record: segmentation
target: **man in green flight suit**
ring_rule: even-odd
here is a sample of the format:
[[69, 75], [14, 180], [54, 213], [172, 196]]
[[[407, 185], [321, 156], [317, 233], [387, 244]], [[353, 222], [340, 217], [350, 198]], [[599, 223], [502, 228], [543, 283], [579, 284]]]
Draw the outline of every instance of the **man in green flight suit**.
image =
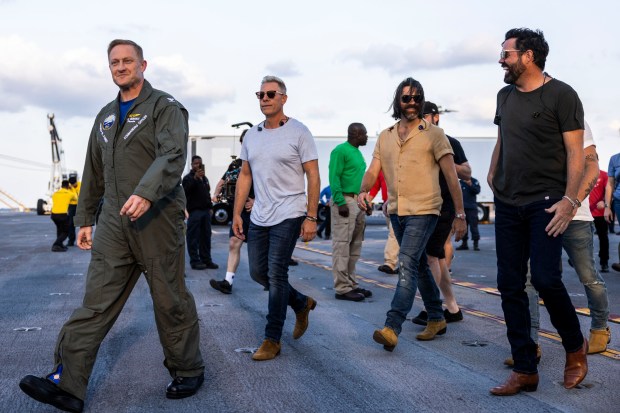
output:
[[[181, 182], [186, 156], [188, 133], [188, 114], [185, 108], [167, 93], [155, 89], [143, 78], [147, 63], [144, 59], [142, 48], [132, 40], [112, 40], [108, 48], [109, 66], [113, 80], [120, 90], [118, 97], [102, 109], [95, 120], [88, 146], [75, 224], [80, 227], [77, 238], [78, 248], [92, 251], [82, 307], [75, 310], [60, 332], [56, 346], [54, 371], [44, 377], [25, 376], [20, 383], [21, 389], [34, 399], [66, 411], [81, 412], [89, 380], [100, 344], [115, 322], [139, 277], [143, 272], [150, 287], [158, 332], [165, 356], [164, 364], [173, 378], [166, 390], [166, 397], [176, 399], [194, 395], [204, 380], [204, 367], [199, 348], [199, 328], [195, 302], [184, 281], [185, 254], [184, 219], [185, 197]], [[92, 229], [97, 209], [103, 197], [103, 205], [95, 236]]]

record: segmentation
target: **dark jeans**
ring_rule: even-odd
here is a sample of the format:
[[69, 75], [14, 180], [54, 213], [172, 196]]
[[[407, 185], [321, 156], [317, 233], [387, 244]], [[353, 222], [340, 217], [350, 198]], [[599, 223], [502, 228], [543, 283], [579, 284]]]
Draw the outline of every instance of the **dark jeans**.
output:
[[68, 208], [69, 225], [68, 232], [68, 243], [69, 245], [73, 245], [75, 244], [76, 236], [76, 229], [74, 223], [74, 216], [76, 215], [77, 205], [78, 204], [70, 204]]
[[416, 290], [419, 289], [430, 321], [444, 320], [442, 305], [438, 289], [428, 265], [425, 251], [428, 240], [433, 232], [438, 220], [438, 215], [400, 216], [393, 214], [390, 217], [395, 236], [400, 246], [399, 259], [400, 264], [398, 281], [390, 309], [387, 314], [385, 326], [392, 328], [397, 335], [401, 333], [402, 325], [411, 309], [414, 301]]
[[562, 236], [554, 237], [548, 236], [544, 230], [554, 215], [545, 212], [545, 208], [551, 207], [558, 199], [535, 202], [521, 207], [506, 204], [496, 199], [495, 203], [496, 211], [495, 223], [497, 263], [498, 269], [497, 282], [501, 296], [508, 337], [514, 361], [514, 371], [522, 373], [537, 373], [536, 356], [536, 344], [531, 338], [530, 333], [531, 323], [528, 298], [525, 289], [526, 278], [529, 260], [531, 272], [531, 281], [545, 303], [553, 325], [562, 339], [563, 348], [569, 353], [581, 348], [583, 339], [578, 318], [569, 296], [562, 281], [561, 261], [562, 247]]
[[[465, 209], [466, 221], [468, 227], [471, 232], [472, 238], [473, 241], [477, 241], [480, 239], [480, 235], [478, 227], [478, 210], [469, 208]], [[469, 239], [467, 231], [462, 239], [464, 243]]]
[[290, 284], [288, 278], [288, 271], [289, 263], [305, 217], [301, 217], [289, 219], [270, 227], [258, 226], [251, 221], [248, 234], [248, 247], [249, 269], [252, 279], [269, 291], [267, 323], [264, 336], [279, 343], [282, 333], [282, 329], [286, 318], [287, 304], [296, 312], [303, 310], [307, 303], [307, 297], [296, 290]]
[[608, 231], [609, 227], [607, 222], [603, 216], [598, 217], [594, 217], [594, 224], [599, 241], [599, 254], [598, 252], [599, 260], [601, 265], [607, 265], [609, 258], [609, 237]]
[[205, 209], [203, 210], [195, 210], [189, 213], [189, 217], [187, 221], [187, 231], [186, 235], [187, 243], [187, 247], [190, 259], [190, 265], [200, 264], [201, 262], [208, 263], [212, 262], [211, 253], [211, 209]]
[[69, 234], [69, 218], [67, 214], [51, 214], [51, 218], [55, 225], [57, 229], [56, 234], [57, 234], [56, 239], [53, 245], [57, 246], [62, 247], [64, 242], [67, 238]]

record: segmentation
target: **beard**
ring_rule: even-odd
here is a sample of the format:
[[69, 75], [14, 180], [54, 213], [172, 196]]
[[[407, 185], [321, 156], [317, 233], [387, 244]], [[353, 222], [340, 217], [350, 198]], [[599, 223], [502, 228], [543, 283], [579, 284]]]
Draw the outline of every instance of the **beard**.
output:
[[504, 82], [507, 84], [515, 84], [525, 70], [524, 66], [519, 60], [515, 64], [511, 65], [502, 65], [503, 68], [507, 69], [504, 76]]
[[420, 105], [418, 104], [414, 104], [412, 105], [408, 105], [404, 107], [401, 107], [402, 111], [402, 115], [406, 120], [410, 121], [414, 120], [418, 118], [420, 113]]

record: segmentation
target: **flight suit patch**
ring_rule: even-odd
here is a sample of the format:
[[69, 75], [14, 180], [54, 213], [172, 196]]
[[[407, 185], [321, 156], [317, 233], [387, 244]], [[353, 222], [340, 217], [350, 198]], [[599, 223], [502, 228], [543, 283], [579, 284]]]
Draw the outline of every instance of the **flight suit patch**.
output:
[[144, 115], [140, 120], [136, 122], [135, 120], [130, 123], [135, 123], [135, 124], [127, 133], [123, 138], [124, 140], [128, 139], [129, 136], [147, 119], [148, 115]]

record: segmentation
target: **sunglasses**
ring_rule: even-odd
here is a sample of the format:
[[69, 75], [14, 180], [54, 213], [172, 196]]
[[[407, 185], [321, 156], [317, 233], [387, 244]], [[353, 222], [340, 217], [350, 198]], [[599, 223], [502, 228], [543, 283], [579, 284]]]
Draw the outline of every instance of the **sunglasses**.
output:
[[405, 95], [401, 96], [401, 99], [402, 103], [409, 103], [412, 99], [415, 103], [419, 103], [423, 100], [423, 96], [418, 94], [414, 95]]
[[284, 95], [284, 93], [277, 91], [272, 90], [270, 91], [265, 91], [267, 92], [262, 91], [254, 93], [256, 94], [257, 98], [262, 100], [265, 96], [266, 94], [269, 99], [274, 99], [276, 95], [276, 94], [283, 95]]
[[502, 60], [506, 59], [509, 55], [510, 52], [522, 52], [521, 50], [511, 49], [507, 50], [501, 50], [500, 53], [500, 59]]

